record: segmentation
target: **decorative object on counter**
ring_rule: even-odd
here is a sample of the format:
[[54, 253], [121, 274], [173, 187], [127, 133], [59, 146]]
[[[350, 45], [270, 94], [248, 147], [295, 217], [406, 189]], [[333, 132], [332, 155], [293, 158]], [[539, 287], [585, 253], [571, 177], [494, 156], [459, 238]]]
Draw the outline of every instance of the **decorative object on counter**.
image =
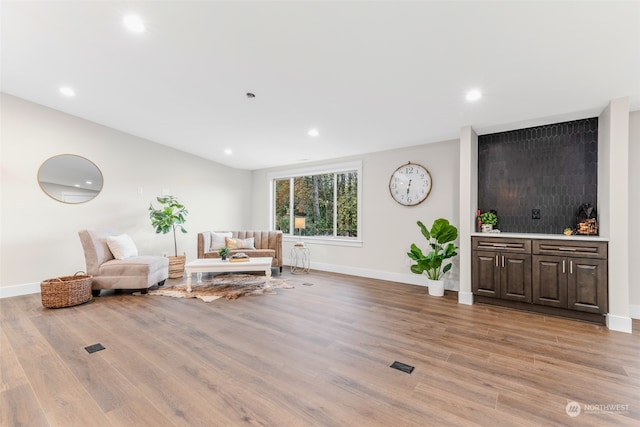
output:
[[425, 274], [428, 280], [429, 294], [436, 296], [444, 296], [444, 276], [452, 267], [452, 263], [443, 264], [444, 261], [457, 255], [457, 246], [451, 242], [455, 241], [458, 236], [458, 232], [457, 228], [449, 223], [449, 221], [443, 218], [438, 218], [433, 223], [431, 229], [427, 229], [421, 221], [416, 222], [427, 242], [431, 250], [425, 255], [419, 247], [415, 244], [411, 244], [411, 251], [406, 254], [416, 263], [411, 266], [411, 272], [418, 274]]
[[481, 210], [478, 209], [476, 219], [476, 232], [482, 232], [482, 227]]
[[586, 203], [581, 205], [576, 213], [576, 234], [581, 235], [598, 235], [597, 213], [595, 208], [589, 203]]
[[186, 254], [178, 256], [177, 251], [176, 228], [180, 229], [183, 234], [188, 232], [182, 225], [186, 220], [188, 212], [184, 205], [180, 204], [174, 196], [156, 197], [156, 199], [162, 208], [155, 209], [151, 203], [148, 209], [151, 221], [156, 233], [167, 234], [169, 231], [173, 231], [174, 247], [174, 256], [169, 256], [169, 278], [171, 279], [183, 277]]
[[224, 246], [225, 247], [221, 247], [218, 251], [218, 254], [220, 257], [222, 261], [226, 261], [231, 251], [228, 247]]
[[569, 236], [573, 235], [574, 232], [572, 228], [566, 227], [565, 229], [564, 227], [563, 233], [565, 236]]
[[497, 215], [495, 211], [489, 211], [487, 212], [481, 213], [480, 217], [482, 224], [482, 232], [491, 232], [497, 224]]

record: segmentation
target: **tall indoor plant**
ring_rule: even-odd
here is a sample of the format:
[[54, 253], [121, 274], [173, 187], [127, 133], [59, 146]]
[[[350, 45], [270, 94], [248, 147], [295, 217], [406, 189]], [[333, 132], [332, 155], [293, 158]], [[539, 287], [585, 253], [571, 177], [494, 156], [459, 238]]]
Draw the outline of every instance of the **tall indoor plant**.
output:
[[411, 246], [411, 250], [406, 254], [416, 263], [411, 266], [411, 271], [416, 274], [426, 274], [428, 281], [430, 295], [435, 295], [442, 296], [444, 293], [444, 276], [452, 267], [452, 262], [444, 263], [445, 260], [452, 258], [457, 255], [457, 246], [451, 242], [456, 240], [458, 236], [458, 229], [443, 218], [439, 218], [434, 221], [430, 230], [420, 221], [417, 222], [422, 234], [428, 242], [429, 250], [426, 256], [422, 251], [414, 242]]
[[151, 203], [149, 207], [151, 223], [157, 233], [165, 234], [173, 231], [174, 247], [174, 256], [169, 256], [170, 265], [169, 266], [169, 278], [181, 278], [183, 274], [186, 255], [182, 255], [178, 256], [177, 248], [176, 229], [180, 229], [183, 234], [188, 232], [183, 226], [185, 222], [188, 211], [174, 196], [167, 196], [163, 197], [157, 197], [157, 202], [161, 205], [159, 209], [155, 209]]

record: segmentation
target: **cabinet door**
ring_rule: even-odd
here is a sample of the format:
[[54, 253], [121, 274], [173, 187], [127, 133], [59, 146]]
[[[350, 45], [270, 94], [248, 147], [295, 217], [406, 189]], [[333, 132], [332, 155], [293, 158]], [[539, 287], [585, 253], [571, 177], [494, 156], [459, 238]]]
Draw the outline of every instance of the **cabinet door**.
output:
[[479, 295], [498, 298], [500, 297], [500, 280], [499, 275], [500, 271], [497, 265], [498, 254], [494, 252], [484, 251], [472, 251], [472, 290], [475, 295]]
[[568, 285], [568, 308], [581, 311], [596, 313], [607, 313], [607, 264], [606, 260], [600, 260], [580, 258], [569, 258]]
[[533, 255], [532, 281], [532, 303], [562, 308], [567, 308], [567, 259], [562, 257], [539, 255]]
[[500, 283], [501, 298], [506, 299], [524, 302], [531, 303], [532, 299], [531, 272], [531, 255], [509, 254], [500, 254], [499, 264], [501, 273], [500, 272], [501, 285]]

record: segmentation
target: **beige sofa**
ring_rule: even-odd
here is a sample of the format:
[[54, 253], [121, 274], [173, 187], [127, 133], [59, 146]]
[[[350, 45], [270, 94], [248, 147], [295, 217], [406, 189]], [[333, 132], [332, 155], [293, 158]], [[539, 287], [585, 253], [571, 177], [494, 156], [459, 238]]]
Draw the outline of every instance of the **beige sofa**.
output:
[[246, 254], [250, 257], [272, 257], [272, 267], [278, 267], [282, 273], [283, 258], [282, 257], [282, 239], [283, 235], [282, 231], [241, 231], [215, 232], [207, 231], [198, 233], [198, 258], [219, 258], [218, 249], [222, 246], [229, 246], [226, 242], [225, 238], [229, 236], [237, 241], [241, 240], [245, 241], [253, 239], [253, 245], [251, 248], [245, 247], [239, 247], [235, 249], [231, 249], [231, 255], [242, 252]]

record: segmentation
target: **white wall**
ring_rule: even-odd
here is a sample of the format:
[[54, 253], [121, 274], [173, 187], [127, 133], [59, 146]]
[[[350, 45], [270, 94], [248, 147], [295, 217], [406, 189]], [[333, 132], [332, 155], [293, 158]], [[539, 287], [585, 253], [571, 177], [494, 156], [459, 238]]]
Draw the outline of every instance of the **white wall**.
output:
[[[46, 278], [72, 274], [85, 268], [83, 252], [77, 232], [84, 228], [112, 227], [132, 235], [141, 254], [172, 254], [174, 241], [171, 235], [156, 235], [148, 217], [148, 205], [164, 190], [177, 197], [190, 211], [185, 226], [190, 233], [178, 236], [178, 251], [187, 253], [188, 261], [197, 257], [197, 232], [205, 230], [245, 228], [250, 221], [251, 190], [251, 172], [234, 169], [194, 156], [2, 93], [0, 100], [2, 117], [1, 135], [0, 228], [0, 291], [4, 297], [27, 287], [33, 291], [39, 291], [39, 283]], [[91, 160], [101, 169], [104, 179], [103, 191], [93, 200], [82, 204], [66, 204], [53, 200], [42, 191], [37, 182], [37, 170], [48, 157], [64, 153], [80, 155]]]
[[[343, 158], [329, 162], [299, 164], [293, 167], [266, 169], [254, 172], [253, 181], [254, 195], [253, 199], [254, 213], [252, 221], [256, 228], [269, 228], [269, 203], [268, 174], [276, 171], [357, 160], [362, 160], [362, 203], [360, 207], [362, 215], [362, 247], [350, 247], [316, 244], [308, 240], [304, 240], [311, 252], [311, 268], [415, 284], [426, 285], [426, 277], [413, 274], [409, 270], [407, 253], [412, 242], [425, 249], [425, 242], [416, 223], [419, 219], [429, 226], [438, 217], [448, 218], [454, 225], [459, 226], [458, 192], [459, 172], [459, 140], [453, 140], [408, 148], [368, 154], [355, 158]], [[392, 199], [389, 192], [389, 179], [394, 170], [409, 161], [423, 165], [429, 170], [433, 181], [433, 188], [428, 198], [422, 204], [412, 207], [401, 206]], [[450, 289], [458, 289], [459, 272], [456, 259], [454, 259], [454, 268], [448, 275], [446, 286]], [[285, 242], [284, 251], [287, 258], [292, 242]]]
[[640, 246], [640, 205], [640, 111], [635, 111], [630, 114], [629, 127], [629, 221], [630, 225], [629, 230], [629, 292], [631, 308], [631, 318], [640, 319]]

